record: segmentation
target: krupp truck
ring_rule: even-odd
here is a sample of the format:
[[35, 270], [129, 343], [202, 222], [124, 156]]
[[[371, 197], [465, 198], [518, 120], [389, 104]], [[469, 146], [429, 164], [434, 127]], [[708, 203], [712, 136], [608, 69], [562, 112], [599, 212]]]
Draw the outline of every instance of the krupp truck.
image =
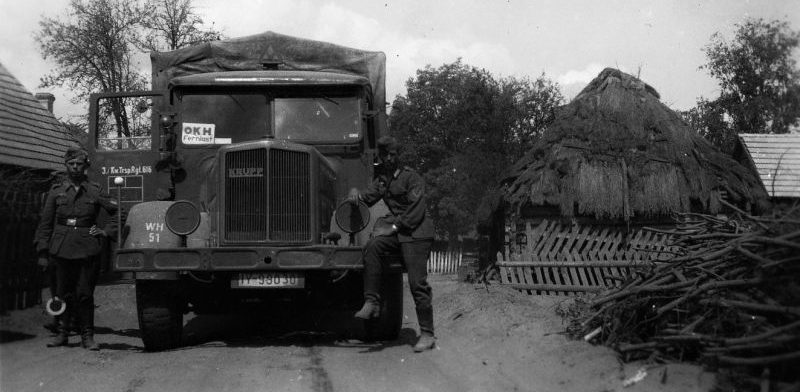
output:
[[[288, 315], [318, 309], [340, 309], [354, 313], [363, 302], [362, 252], [376, 218], [388, 210], [380, 203], [370, 208], [345, 202], [350, 188], [364, 189], [373, 179], [377, 152], [376, 141], [386, 128], [384, 54], [267, 32], [247, 37], [205, 43], [169, 52], [151, 54], [153, 90], [91, 95], [89, 150], [92, 160], [92, 179], [104, 185], [128, 213], [112, 256], [113, 269], [135, 279], [138, 321], [145, 350], [156, 351], [180, 346], [185, 313], [206, 314], [232, 311], [267, 312], [271, 309], [291, 310]], [[353, 328], [367, 339], [389, 340], [397, 337], [402, 321], [402, 272], [400, 260], [391, 263], [385, 276], [381, 318]]]

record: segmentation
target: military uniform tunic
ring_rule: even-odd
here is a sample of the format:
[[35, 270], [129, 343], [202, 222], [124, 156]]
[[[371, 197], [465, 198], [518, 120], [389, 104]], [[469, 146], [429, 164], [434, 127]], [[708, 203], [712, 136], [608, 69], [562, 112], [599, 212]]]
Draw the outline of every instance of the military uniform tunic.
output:
[[65, 181], [60, 184], [54, 185], [49, 192], [40, 217], [40, 222], [36, 232], [36, 248], [39, 253], [46, 252], [54, 256], [65, 259], [82, 259], [99, 254], [102, 249], [102, 239], [89, 234], [89, 228], [97, 224], [97, 218], [101, 209], [107, 210], [110, 218], [104, 229], [109, 236], [116, 231], [116, 218], [117, 206], [115, 201], [102, 192], [100, 185], [94, 182], [84, 181], [76, 188], [71, 182]]
[[401, 255], [408, 274], [409, 287], [415, 302], [418, 321], [421, 332], [434, 334], [432, 302], [432, 290], [427, 281], [427, 262], [432, 245], [434, 234], [433, 224], [426, 212], [426, 202], [425, 183], [420, 175], [407, 166], [389, 175], [379, 175], [364, 192], [359, 195], [360, 199], [370, 206], [383, 199], [391, 213], [378, 219], [376, 226], [395, 224], [398, 230], [395, 234], [386, 236], [375, 236], [366, 244], [364, 252], [364, 292], [367, 299], [380, 300], [380, 282], [384, 267], [390, 259]]
[[[91, 227], [97, 225], [97, 219], [102, 209], [109, 214], [108, 222], [103, 229], [111, 237], [117, 228], [117, 203], [103, 192], [99, 184], [85, 180], [76, 187], [69, 180], [53, 186], [47, 195], [35, 236], [36, 248], [40, 255], [48, 254], [55, 268], [57, 284], [56, 294], [67, 303], [67, 314], [77, 313], [77, 320], [83, 333], [91, 333], [94, 322], [94, 303], [93, 294], [99, 268], [98, 256], [101, 252], [104, 245], [104, 238], [90, 234]], [[66, 321], [70, 316], [65, 316]]]
[[431, 220], [426, 214], [425, 184], [420, 174], [407, 167], [395, 171], [392, 175], [379, 175], [359, 197], [370, 207], [382, 198], [392, 214], [381, 218], [384, 224], [395, 224], [398, 228], [398, 239], [403, 242], [425, 239], [432, 239], [434, 235], [434, 228]]

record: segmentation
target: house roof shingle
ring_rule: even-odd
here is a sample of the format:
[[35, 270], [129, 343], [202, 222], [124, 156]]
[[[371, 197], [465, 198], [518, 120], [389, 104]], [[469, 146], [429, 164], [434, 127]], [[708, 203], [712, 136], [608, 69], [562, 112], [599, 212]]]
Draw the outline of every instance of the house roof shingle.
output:
[[0, 164], [20, 166], [36, 169], [46, 169], [57, 170], [63, 167], [63, 156], [67, 149], [78, 145], [77, 141], [68, 133], [54, 116], [0, 63]]
[[800, 198], [800, 134], [740, 134], [739, 137], [748, 157], [753, 164], [768, 194], [772, 197], [787, 197]]

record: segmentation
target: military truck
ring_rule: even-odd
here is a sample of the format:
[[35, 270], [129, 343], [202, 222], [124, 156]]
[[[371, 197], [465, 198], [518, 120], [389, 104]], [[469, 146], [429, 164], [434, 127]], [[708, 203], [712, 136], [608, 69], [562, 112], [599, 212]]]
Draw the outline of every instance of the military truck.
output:
[[[205, 314], [241, 310], [266, 312], [278, 306], [298, 314], [332, 308], [355, 312], [363, 302], [362, 251], [377, 216], [386, 212], [385, 206], [355, 206], [345, 202], [349, 189], [366, 187], [376, 171], [376, 141], [386, 128], [385, 99], [385, 54], [268, 32], [247, 37], [205, 43], [169, 52], [152, 53], [152, 90], [92, 95], [90, 102], [91, 177], [108, 188], [128, 213], [112, 258], [113, 269], [135, 278], [138, 319], [145, 350], [156, 351], [180, 346], [185, 313]], [[396, 339], [402, 320], [402, 264], [396, 261], [385, 275], [382, 316], [359, 329], [365, 339]]]

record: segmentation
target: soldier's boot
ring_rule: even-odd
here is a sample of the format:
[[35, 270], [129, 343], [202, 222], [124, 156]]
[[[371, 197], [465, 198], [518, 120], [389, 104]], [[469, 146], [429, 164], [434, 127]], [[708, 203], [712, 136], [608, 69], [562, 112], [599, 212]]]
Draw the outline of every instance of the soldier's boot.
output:
[[420, 332], [420, 338], [413, 348], [414, 352], [422, 352], [434, 348], [436, 339], [434, 338], [433, 311], [432, 306], [417, 306], [416, 311]]
[[57, 333], [55, 337], [50, 341], [52, 342], [47, 343], [47, 347], [57, 347], [64, 346], [68, 345], [68, 334], [63, 324], [59, 324]]
[[378, 299], [373, 297], [367, 297], [364, 304], [360, 310], [354, 314], [356, 318], [367, 320], [380, 317], [380, 304]]
[[426, 350], [433, 349], [436, 343], [436, 339], [433, 334], [426, 332], [422, 332], [418, 341], [413, 348], [413, 352], [422, 352]]
[[93, 336], [94, 334], [92, 329], [87, 328], [83, 330], [81, 337], [81, 341], [82, 347], [88, 350], [95, 351], [99, 351], [99, 345], [94, 341]]

